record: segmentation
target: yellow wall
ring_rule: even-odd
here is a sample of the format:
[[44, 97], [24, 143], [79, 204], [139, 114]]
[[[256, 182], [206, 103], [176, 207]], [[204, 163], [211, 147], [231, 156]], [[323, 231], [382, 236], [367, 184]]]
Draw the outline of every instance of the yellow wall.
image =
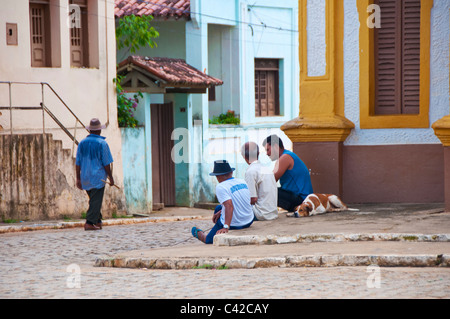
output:
[[344, 82], [343, 59], [344, 15], [343, 0], [326, 0], [326, 72], [325, 76], [314, 77], [308, 76], [307, 45], [307, 0], [299, 0], [299, 36], [300, 50], [299, 54], [300, 66], [300, 98], [299, 117], [284, 124], [281, 128], [293, 142], [309, 142], [332, 141], [343, 142], [347, 137], [355, 125], [344, 117]]

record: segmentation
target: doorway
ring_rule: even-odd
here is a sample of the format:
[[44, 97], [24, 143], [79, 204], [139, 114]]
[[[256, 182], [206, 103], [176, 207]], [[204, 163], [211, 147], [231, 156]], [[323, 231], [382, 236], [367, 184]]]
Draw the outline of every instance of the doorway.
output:
[[151, 143], [152, 161], [152, 175], [153, 209], [157, 210], [169, 206], [176, 206], [175, 187], [175, 165], [171, 157], [171, 153], [174, 143], [171, 137], [174, 127], [173, 102], [161, 104], [151, 104], [151, 133], [152, 139]]

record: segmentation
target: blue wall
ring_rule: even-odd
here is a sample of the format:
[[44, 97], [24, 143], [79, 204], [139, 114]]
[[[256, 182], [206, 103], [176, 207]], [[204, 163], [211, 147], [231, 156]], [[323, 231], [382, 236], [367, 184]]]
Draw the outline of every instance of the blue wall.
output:
[[121, 128], [122, 144], [122, 152], [124, 183], [124, 189], [126, 200], [127, 209], [129, 214], [136, 213], [143, 213], [150, 212], [152, 207], [151, 196], [148, 196], [147, 186], [148, 186], [147, 180], [146, 157], [144, 151], [146, 147], [145, 131], [145, 127], [138, 127], [136, 128]]

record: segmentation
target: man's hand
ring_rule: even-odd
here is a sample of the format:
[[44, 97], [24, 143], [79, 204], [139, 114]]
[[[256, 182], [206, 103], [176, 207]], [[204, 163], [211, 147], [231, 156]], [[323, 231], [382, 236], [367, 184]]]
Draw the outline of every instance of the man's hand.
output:
[[222, 210], [218, 211], [218, 212], [214, 214], [212, 220], [214, 224], [217, 223], [217, 222], [221, 215]]
[[110, 186], [113, 187], [114, 185], [114, 180], [112, 172], [111, 164], [104, 166], [106, 172], [110, 182]]
[[76, 187], [81, 190], [82, 190], [81, 177], [80, 179], [81, 174], [81, 170], [80, 166], [76, 165]]
[[218, 234], [224, 234], [228, 233], [229, 230], [225, 228], [223, 228], [219, 230], [215, 233]]

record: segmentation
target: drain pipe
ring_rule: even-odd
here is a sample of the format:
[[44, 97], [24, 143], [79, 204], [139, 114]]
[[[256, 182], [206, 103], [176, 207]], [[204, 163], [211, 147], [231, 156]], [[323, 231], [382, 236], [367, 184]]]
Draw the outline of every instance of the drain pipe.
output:
[[110, 111], [109, 90], [109, 63], [108, 36], [108, 0], [105, 0], [105, 41], [106, 45], [105, 49], [106, 57], [106, 92], [107, 112], [107, 121], [105, 124], [107, 128], [109, 126], [110, 116]]

